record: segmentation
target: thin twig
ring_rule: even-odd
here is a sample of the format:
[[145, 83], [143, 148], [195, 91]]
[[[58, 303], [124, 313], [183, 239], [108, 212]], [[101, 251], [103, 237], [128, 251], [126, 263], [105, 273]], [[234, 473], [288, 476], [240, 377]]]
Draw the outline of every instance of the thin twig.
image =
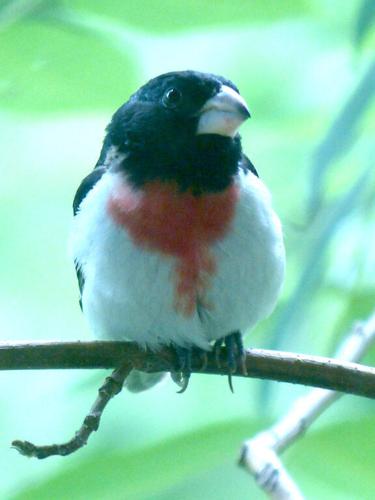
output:
[[114, 370], [112, 374], [106, 378], [104, 384], [99, 388], [98, 395], [88, 414], [85, 418], [82, 425], [73, 438], [67, 442], [62, 444], [43, 445], [39, 446], [27, 441], [16, 440], [12, 442], [12, 447], [16, 449], [22, 454], [29, 457], [35, 457], [39, 459], [43, 459], [53, 455], [66, 456], [76, 451], [86, 445], [89, 437], [93, 432], [98, 430], [102, 414], [109, 400], [121, 391], [125, 380], [132, 368], [131, 364], [127, 363]]
[[[164, 348], [157, 352], [144, 350], [135, 343], [114, 341], [96, 341], [94, 342], [76, 342], [0, 343], [0, 370], [50, 369], [103, 368], [114, 368], [121, 365], [125, 360], [138, 370], [151, 373], [165, 371], [178, 371], [178, 362], [174, 349]], [[234, 375], [308, 385], [353, 394], [375, 399], [375, 368], [330, 358], [285, 352], [259, 349], [246, 350], [245, 364], [247, 375], [238, 370]], [[211, 352], [207, 357], [207, 364], [202, 371], [202, 362], [199, 355], [192, 355], [192, 372], [227, 376], [228, 370], [226, 348], [220, 350], [220, 366], [218, 366], [215, 354]]]
[[[335, 401], [342, 395], [331, 390], [321, 389], [315, 389], [296, 401], [287, 414], [269, 429], [260, 433], [243, 444], [241, 452], [240, 463], [255, 479], [260, 487], [274, 500], [299, 500], [303, 497], [297, 486], [286, 470], [277, 454], [284, 450], [301, 437], [319, 416]], [[336, 354], [337, 358], [348, 361], [356, 361], [360, 359], [374, 341], [375, 337], [375, 312], [365, 323], [356, 323]]]

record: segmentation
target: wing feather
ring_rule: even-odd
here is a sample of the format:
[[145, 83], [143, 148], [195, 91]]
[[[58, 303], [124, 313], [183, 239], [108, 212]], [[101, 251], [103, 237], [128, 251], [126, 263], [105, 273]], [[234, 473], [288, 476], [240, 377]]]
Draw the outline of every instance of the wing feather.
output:
[[[107, 169], [102, 166], [101, 167], [97, 167], [87, 176], [83, 180], [79, 186], [74, 198], [73, 203], [73, 211], [75, 217], [83, 200], [86, 196], [101, 178]], [[75, 266], [80, 294], [79, 304], [82, 310], [82, 294], [84, 286], [84, 275], [82, 270], [76, 261]]]

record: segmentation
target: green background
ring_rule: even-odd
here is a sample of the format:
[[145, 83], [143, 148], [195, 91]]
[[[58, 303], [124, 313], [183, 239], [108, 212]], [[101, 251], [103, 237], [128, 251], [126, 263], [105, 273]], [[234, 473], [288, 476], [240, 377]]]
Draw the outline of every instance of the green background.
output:
[[[276, 312], [247, 337], [246, 344], [330, 356], [355, 319], [366, 318], [374, 307], [375, 235], [374, 217], [375, 97], [375, 3], [371, 0], [260, 0], [174, 1], [72, 0], [1, 0], [0, 7], [0, 309], [1, 341], [91, 339], [78, 305], [75, 275], [65, 249], [71, 223], [71, 202], [77, 185], [93, 166], [99, 154], [104, 128], [114, 110], [147, 79], [165, 71], [190, 68], [222, 74], [236, 82], [254, 117], [241, 128], [245, 149], [273, 194], [274, 204], [283, 222], [288, 257], [287, 280]], [[273, 423], [306, 388], [258, 381], [235, 380], [235, 395], [230, 394], [225, 378], [194, 375], [187, 393], [180, 396], [171, 381], [138, 396], [124, 392], [107, 407], [99, 433], [93, 435], [87, 447], [71, 457], [29, 461], [10, 448], [12, 439], [26, 439], [42, 444], [67, 440], [79, 426], [106, 372], [51, 371], [47, 372], [4, 372], [0, 374], [0, 498], [13, 499], [140, 499], [167, 500], [266, 498], [236, 463], [242, 441]], [[375, 487], [375, 426], [374, 403], [347, 395], [332, 407], [285, 456], [286, 464], [308, 499], [373, 499]], [[371, 350], [364, 360], [371, 365], [375, 358]]]

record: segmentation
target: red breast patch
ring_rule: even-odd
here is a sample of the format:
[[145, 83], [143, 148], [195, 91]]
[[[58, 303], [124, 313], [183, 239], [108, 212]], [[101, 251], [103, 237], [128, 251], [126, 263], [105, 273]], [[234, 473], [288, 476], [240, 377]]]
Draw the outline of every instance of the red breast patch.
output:
[[118, 187], [109, 199], [108, 206], [109, 213], [116, 223], [124, 227], [137, 245], [177, 258], [176, 268], [175, 305], [176, 309], [188, 317], [195, 312], [197, 299], [204, 300], [204, 294], [209, 284], [209, 278], [215, 271], [215, 261], [210, 251], [210, 245], [224, 237], [230, 227], [239, 193], [238, 187], [234, 185], [222, 192], [195, 196], [189, 192], [180, 193], [175, 184], [169, 183], [153, 182], [145, 185], [142, 190], [135, 190], [125, 183]]

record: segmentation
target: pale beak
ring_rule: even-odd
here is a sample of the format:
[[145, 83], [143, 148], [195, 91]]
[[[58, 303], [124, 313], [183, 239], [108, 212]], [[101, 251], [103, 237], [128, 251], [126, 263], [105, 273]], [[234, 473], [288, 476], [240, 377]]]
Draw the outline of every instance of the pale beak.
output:
[[215, 96], [206, 101], [199, 114], [199, 120], [197, 130], [197, 134], [216, 134], [231, 137], [235, 136], [239, 127], [244, 121], [250, 117], [250, 113], [244, 99], [233, 89], [225, 85], [223, 85]]

